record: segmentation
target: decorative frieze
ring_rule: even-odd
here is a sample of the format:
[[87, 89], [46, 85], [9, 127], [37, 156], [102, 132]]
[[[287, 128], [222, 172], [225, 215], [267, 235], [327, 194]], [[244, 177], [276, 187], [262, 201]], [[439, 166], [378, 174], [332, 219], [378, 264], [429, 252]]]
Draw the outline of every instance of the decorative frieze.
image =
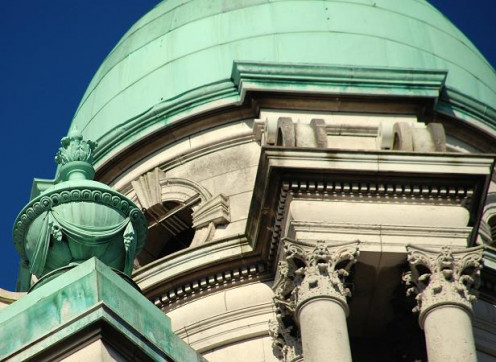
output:
[[465, 207], [469, 207], [469, 202], [474, 193], [473, 187], [463, 186], [422, 184], [386, 182], [386, 183], [365, 181], [356, 182], [350, 181], [335, 181], [333, 180], [323, 181], [292, 180], [287, 182], [289, 183], [289, 192], [294, 195], [309, 196], [345, 196], [369, 198], [384, 198], [388, 200], [395, 198], [399, 199], [403, 202], [410, 199], [416, 202], [427, 202], [434, 199], [437, 203], [446, 204], [458, 204], [463, 201]]
[[224, 287], [250, 281], [259, 280], [266, 269], [263, 264], [252, 264], [254, 265], [244, 266], [227, 270], [206, 276], [178, 286], [169, 289], [162, 293], [158, 296], [149, 298], [153, 301], [155, 305], [161, 309], [165, 309], [170, 308], [172, 304], [189, 299], [189, 298], [207, 293], [213, 290], [217, 290]]
[[408, 259], [411, 271], [404, 274], [403, 279], [408, 287], [407, 295], [416, 294], [417, 305], [413, 311], [420, 312], [420, 325], [422, 326], [428, 312], [434, 308], [444, 305], [453, 305], [463, 308], [472, 314], [472, 304], [476, 299], [476, 289], [479, 284], [480, 271], [482, 267], [482, 246], [454, 251], [450, 246], [445, 246], [440, 250], [431, 250], [409, 245], [407, 245]]
[[297, 199], [342, 200], [344, 199], [359, 202], [409, 203], [420, 204], [451, 205], [461, 205], [469, 210], [472, 206], [472, 199], [474, 195], [474, 188], [469, 186], [441, 185], [434, 184], [387, 182], [381, 183], [369, 181], [348, 181], [328, 180], [318, 181], [293, 179], [283, 181], [281, 186], [276, 214], [272, 230], [271, 244], [269, 248], [269, 264], [273, 265], [279, 243], [287, 209], [289, 204], [288, 200]]
[[286, 214], [286, 208], [288, 204], [287, 199], [289, 187], [289, 182], [283, 182], [283, 186], [281, 187], [279, 199], [274, 225], [272, 231], [272, 235], [271, 242], [269, 247], [269, 251], [268, 258], [270, 263], [273, 262], [275, 255], [279, 242], [281, 235], [281, 229], [284, 218]]

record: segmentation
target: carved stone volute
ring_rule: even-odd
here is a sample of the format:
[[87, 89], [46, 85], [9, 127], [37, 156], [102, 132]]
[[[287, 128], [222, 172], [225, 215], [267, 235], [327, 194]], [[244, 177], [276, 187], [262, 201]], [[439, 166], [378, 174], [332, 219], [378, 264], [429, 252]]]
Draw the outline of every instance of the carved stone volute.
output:
[[314, 299], [323, 298], [328, 298], [332, 299], [341, 305], [347, 315], [349, 311], [346, 298], [352, 295], [350, 291], [346, 286], [345, 280], [349, 273], [351, 268], [356, 262], [359, 254], [358, 241], [336, 244], [327, 244], [323, 241], [319, 241], [314, 245], [284, 240], [284, 255], [278, 265], [277, 277], [273, 288], [275, 293], [274, 299], [276, 319], [270, 326], [274, 349], [279, 350], [284, 361], [295, 361], [301, 351], [300, 338], [297, 325], [300, 311], [302, 306]]
[[445, 305], [455, 305], [472, 313], [472, 304], [476, 299], [476, 290], [479, 285], [483, 246], [454, 251], [450, 246], [445, 246], [440, 250], [430, 250], [408, 245], [408, 260], [411, 270], [403, 275], [403, 279], [408, 287], [407, 295], [416, 294], [417, 305], [413, 312], [420, 312], [419, 321], [422, 328], [428, 312], [437, 307]]

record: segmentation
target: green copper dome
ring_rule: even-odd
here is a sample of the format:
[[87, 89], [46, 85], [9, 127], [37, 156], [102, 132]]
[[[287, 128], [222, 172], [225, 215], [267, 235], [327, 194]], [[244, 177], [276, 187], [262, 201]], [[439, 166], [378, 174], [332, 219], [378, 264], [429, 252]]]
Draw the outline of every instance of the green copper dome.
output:
[[[494, 108], [496, 104], [496, 72], [469, 40], [439, 12], [425, 0], [344, 0], [334, 1], [292, 0], [166, 0], [159, 4], [133, 26], [108, 56], [92, 80], [75, 115], [72, 125], [80, 129], [87, 138], [95, 140], [103, 145], [110, 134], [126, 134], [129, 124], [158, 104], [174, 99], [191, 90], [212, 83], [230, 79], [234, 61], [338, 65], [348, 65], [354, 67], [385, 67], [448, 70], [446, 86]], [[168, 124], [149, 123], [148, 134]]]

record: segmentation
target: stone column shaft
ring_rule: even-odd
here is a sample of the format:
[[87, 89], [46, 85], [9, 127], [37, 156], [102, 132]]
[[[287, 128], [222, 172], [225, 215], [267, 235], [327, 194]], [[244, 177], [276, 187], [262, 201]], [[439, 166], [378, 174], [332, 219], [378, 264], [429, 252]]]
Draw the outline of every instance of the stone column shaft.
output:
[[[345, 287], [344, 280], [358, 256], [358, 242], [342, 244], [327, 245], [320, 241], [313, 245], [286, 241], [284, 245], [284, 252], [285, 258], [279, 263], [278, 278], [274, 286], [277, 323], [271, 325], [271, 333], [274, 339], [274, 346], [281, 350], [281, 357], [286, 361], [296, 361], [303, 354], [305, 362], [325, 362], [331, 360], [337, 362], [351, 362], [351, 356], [346, 319], [348, 312], [346, 297], [351, 295], [349, 289]], [[301, 340], [302, 352], [295, 343], [295, 336]], [[288, 326], [288, 320], [293, 322]]]
[[464, 309], [450, 305], [446, 305], [435, 308], [426, 315], [424, 322], [424, 328], [428, 357], [428, 361], [477, 362], [477, 358], [475, 350], [475, 345], [472, 330], [471, 315]]
[[471, 248], [454, 251], [448, 246], [436, 251], [411, 246], [407, 246], [409, 263], [412, 271], [404, 275], [404, 279], [409, 287], [408, 293], [416, 293], [417, 307], [413, 310], [420, 312], [419, 323], [425, 332], [427, 352], [429, 362], [457, 361], [462, 362], [476, 362], [477, 358], [472, 327], [472, 303], [475, 299], [474, 290], [478, 283], [482, 257], [482, 247]]
[[314, 299], [306, 303], [299, 309], [298, 318], [301, 330], [302, 346], [305, 362], [345, 361], [352, 361], [347, 328], [346, 315], [341, 304], [332, 299], [326, 298], [321, 299]]

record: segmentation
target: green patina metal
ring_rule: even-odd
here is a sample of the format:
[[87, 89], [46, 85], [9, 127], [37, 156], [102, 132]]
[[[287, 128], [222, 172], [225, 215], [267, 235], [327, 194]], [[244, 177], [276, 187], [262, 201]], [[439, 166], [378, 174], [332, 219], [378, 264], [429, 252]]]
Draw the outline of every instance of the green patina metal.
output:
[[[99, 141], [101, 148], [96, 159], [98, 164], [107, 157], [109, 152], [116, 153], [114, 135], [119, 134], [118, 148], [124, 148], [142, 137], [170, 124], [173, 120], [169, 117], [158, 123], [154, 111], [200, 89], [214, 92], [213, 88], [230, 80], [233, 61], [245, 61], [253, 63], [302, 64], [315, 67], [317, 74], [320, 66], [349, 66], [350, 70], [388, 68], [402, 70], [437, 70], [447, 72], [445, 87], [490, 108], [496, 108], [496, 73], [470, 41], [440, 13], [425, 0], [333, 0], [323, 1], [301, 0], [260, 0], [238, 1], [168, 0], [159, 4], [133, 26], [105, 60], [91, 82], [74, 118], [72, 127], [79, 127], [85, 136]], [[233, 99], [233, 94], [227, 90], [223, 96], [211, 98], [228, 102]], [[475, 121], [495, 127], [486, 117]], [[141, 119], [139, 135], [133, 127]], [[343, 95], [349, 90], [343, 88]]]
[[[96, 143], [84, 140], [79, 131], [72, 131], [69, 135], [61, 140], [62, 145], [55, 159], [60, 165], [60, 177], [58, 182], [30, 201], [28, 205], [21, 211], [14, 224], [14, 243], [21, 256], [21, 263], [39, 278], [67, 266], [79, 264], [95, 256], [109, 266], [130, 275], [132, 271], [134, 258], [144, 246], [147, 231], [145, 218], [140, 210], [133, 202], [104, 184], [92, 180], [95, 171], [92, 165], [93, 155]], [[23, 290], [28, 287], [24, 284]]]
[[[0, 311], [0, 360], [26, 360], [52, 349], [64, 354], [63, 341], [71, 340], [76, 349], [83, 346], [75, 343], [76, 336], [86, 342], [92, 335], [92, 326], [110, 328], [124, 339], [120, 342], [122, 348], [127, 344], [132, 346], [131, 351], [137, 348], [154, 361], [164, 361], [168, 360], [184, 362], [206, 361], [172, 332], [169, 318], [151, 303], [135, 288], [97, 259], [92, 258], [33, 291], [7, 308]], [[22, 331], [22, 333], [13, 333], [13, 331]]]
[[[377, 68], [357, 68], [342, 66], [248, 62], [234, 62], [229, 80], [207, 85], [187, 92], [173, 99], [162, 102], [135, 118], [128, 120], [125, 129], [119, 126], [112, 129], [100, 139], [101, 145], [95, 153], [95, 157], [99, 162], [103, 162], [153, 131], [166, 127], [196, 114], [224, 106], [243, 103], [247, 91], [273, 91], [328, 94], [366, 95], [408, 97], [427, 97], [437, 99], [440, 95], [445, 84], [447, 73], [442, 70]], [[485, 122], [490, 123], [491, 119], [480, 118]], [[476, 113], [472, 108], [468, 107], [469, 112]], [[43, 181], [39, 186], [44, 187]]]

